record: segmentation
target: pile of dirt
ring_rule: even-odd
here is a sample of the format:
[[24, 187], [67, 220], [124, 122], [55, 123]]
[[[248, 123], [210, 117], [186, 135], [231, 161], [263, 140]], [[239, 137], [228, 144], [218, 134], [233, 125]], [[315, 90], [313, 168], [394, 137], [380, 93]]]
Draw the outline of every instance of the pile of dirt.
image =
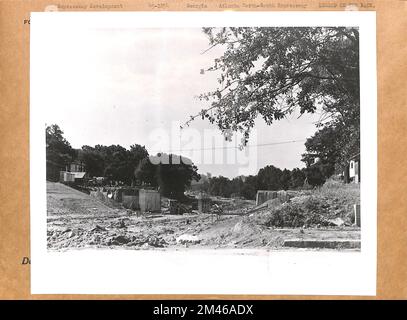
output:
[[47, 234], [48, 240], [48, 247], [54, 249], [61, 249], [75, 247], [75, 248], [96, 247], [128, 246], [135, 247], [164, 247], [168, 244], [162, 237], [149, 234], [136, 234], [129, 232], [126, 230], [120, 230], [121, 228], [125, 228], [124, 222], [122, 219], [119, 224], [107, 229], [98, 225], [88, 230], [80, 228], [73, 229], [67, 228], [64, 230], [48, 230]]
[[114, 245], [118, 246], [123, 245], [131, 246], [144, 247], [156, 247], [158, 248], [167, 246], [167, 242], [161, 238], [156, 236], [149, 236], [145, 237], [141, 236], [133, 236], [129, 237], [118, 235], [120, 236], [112, 237], [110, 240], [108, 244], [109, 246]]
[[247, 217], [238, 216], [233, 218], [227, 218], [223, 220], [215, 221], [210, 227], [200, 231], [197, 235], [200, 245], [206, 246], [225, 247], [250, 247], [263, 246], [270, 241], [264, 239], [271, 237], [266, 227], [249, 221]]
[[253, 222], [269, 227], [287, 228], [312, 227], [322, 227], [352, 225], [354, 221], [353, 205], [360, 202], [360, 195], [358, 187], [335, 183], [330, 181], [327, 185], [290, 199], [289, 202], [264, 206], [259, 212], [253, 213], [250, 217]]

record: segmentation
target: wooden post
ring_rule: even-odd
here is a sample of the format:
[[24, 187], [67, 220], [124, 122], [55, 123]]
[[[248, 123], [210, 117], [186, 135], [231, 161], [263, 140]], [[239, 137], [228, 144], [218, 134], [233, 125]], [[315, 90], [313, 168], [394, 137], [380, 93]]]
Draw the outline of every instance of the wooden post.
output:
[[360, 209], [360, 205], [358, 204], [354, 204], [354, 214], [355, 218], [354, 223], [356, 226], [361, 227], [361, 220]]
[[344, 181], [345, 183], [349, 183], [350, 181], [349, 165], [349, 163], [347, 163], [347, 164], [344, 171]]

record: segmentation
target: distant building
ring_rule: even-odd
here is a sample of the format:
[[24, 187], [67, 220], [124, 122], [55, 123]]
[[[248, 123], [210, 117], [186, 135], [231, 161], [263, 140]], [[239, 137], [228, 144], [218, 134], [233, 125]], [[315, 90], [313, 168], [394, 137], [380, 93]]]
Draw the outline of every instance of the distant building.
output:
[[85, 172], [85, 166], [83, 162], [81, 161], [75, 161], [70, 163], [66, 166], [66, 170], [64, 171], [71, 172]]
[[60, 174], [60, 182], [65, 183], [82, 183], [85, 179], [87, 177], [87, 173], [85, 172], [73, 172], [61, 171]]
[[85, 170], [85, 165], [80, 161], [74, 161], [66, 165], [65, 171], [60, 171], [60, 182], [70, 184], [82, 184], [87, 177], [87, 174]]
[[359, 183], [361, 179], [360, 178], [360, 154], [356, 154], [349, 159], [349, 177], [351, 181], [355, 183]]

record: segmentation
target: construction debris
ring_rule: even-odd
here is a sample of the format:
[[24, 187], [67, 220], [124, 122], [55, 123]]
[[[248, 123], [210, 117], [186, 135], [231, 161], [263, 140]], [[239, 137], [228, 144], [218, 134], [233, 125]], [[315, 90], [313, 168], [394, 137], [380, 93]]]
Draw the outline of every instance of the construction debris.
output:
[[197, 236], [188, 234], [184, 234], [180, 236], [179, 236], [176, 240], [177, 243], [184, 244], [188, 243], [193, 244], [199, 243], [200, 241], [200, 240]]
[[[208, 213], [199, 213], [193, 203], [186, 204], [166, 199], [160, 199], [161, 212], [157, 213], [148, 211], [142, 214], [134, 214], [133, 210], [107, 205], [107, 201], [115, 201], [114, 197], [120, 197], [117, 193], [101, 190], [96, 192], [91, 196], [58, 183], [47, 183], [47, 204], [47, 238], [48, 248], [52, 250], [66, 250], [84, 248], [124, 247], [138, 250], [160, 248], [176, 248], [188, 246], [207, 248], [295, 248], [300, 246], [288, 240], [305, 242], [316, 240], [332, 241], [341, 240], [360, 241], [360, 229], [353, 225], [354, 219], [353, 205], [357, 198], [345, 192], [332, 194], [325, 190], [320, 191], [298, 192], [296, 197], [287, 197], [285, 193], [280, 193], [280, 197], [269, 199], [257, 207], [254, 201], [249, 200], [212, 197], [212, 204]], [[120, 188], [122, 199], [128, 195], [131, 191]], [[344, 248], [357, 249], [357, 245], [349, 245], [341, 242]], [[323, 249], [331, 249], [337, 247], [323, 244]], [[105, 198], [104, 191], [108, 200], [100, 200], [96, 198], [101, 195]], [[320, 248], [309, 244], [309, 248]], [[111, 194], [112, 198], [107, 197]]]

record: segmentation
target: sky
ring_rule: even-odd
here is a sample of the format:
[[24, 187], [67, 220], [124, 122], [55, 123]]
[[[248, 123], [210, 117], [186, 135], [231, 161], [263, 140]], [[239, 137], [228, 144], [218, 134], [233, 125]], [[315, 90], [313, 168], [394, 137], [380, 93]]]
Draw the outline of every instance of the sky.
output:
[[257, 174], [258, 170], [267, 165], [290, 169], [305, 166], [301, 161], [301, 154], [305, 152], [304, 141], [316, 131], [315, 123], [319, 118], [318, 114], [298, 116], [294, 114], [269, 126], [261, 119], [257, 119], [255, 129], [248, 143], [249, 147], [241, 151], [235, 147], [239, 145], [238, 137], [234, 137], [231, 142], [226, 142], [216, 126], [198, 118], [182, 131], [178, 127], [207, 106], [195, 97], [201, 93], [215, 89], [218, 84], [214, 72], [200, 72], [211, 66], [215, 58], [222, 54], [222, 48], [215, 48], [203, 53], [209, 46], [208, 39], [199, 28], [179, 29], [106, 29], [76, 28], [50, 32], [47, 39], [42, 42], [42, 58], [31, 63], [42, 70], [41, 83], [35, 86], [37, 102], [41, 103], [46, 125], [58, 124], [64, 132], [64, 136], [75, 149], [84, 146], [119, 144], [127, 148], [133, 144], [145, 145], [150, 154], [170, 151], [191, 158], [200, 173], [210, 173], [214, 176], [221, 175], [231, 178], [240, 175]]

